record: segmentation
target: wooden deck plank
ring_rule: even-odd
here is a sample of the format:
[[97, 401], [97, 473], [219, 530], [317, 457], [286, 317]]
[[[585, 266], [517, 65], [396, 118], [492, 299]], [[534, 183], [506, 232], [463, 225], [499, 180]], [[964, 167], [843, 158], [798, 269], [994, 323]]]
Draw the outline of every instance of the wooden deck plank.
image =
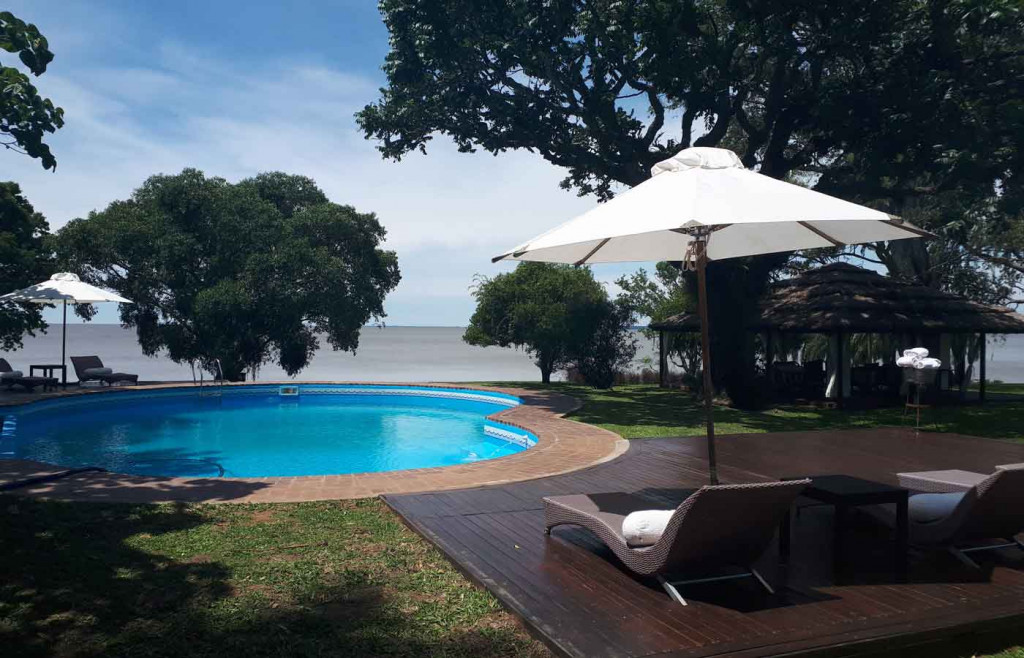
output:
[[[807, 508], [796, 522], [791, 568], [779, 568], [773, 547], [759, 563], [780, 587], [775, 597], [763, 594], [753, 583], [740, 581], [687, 588], [683, 593], [691, 604], [685, 608], [672, 603], [655, 583], [634, 577], [590, 534], [579, 528], [558, 528], [551, 537], [543, 535], [542, 496], [627, 490], [669, 507], [706, 481], [705, 447], [699, 439], [651, 439], [634, 441], [626, 455], [614, 461], [570, 474], [499, 486], [440, 493], [386, 496], [387, 502], [416, 530], [440, 547], [462, 572], [491, 591], [558, 654], [569, 656], [688, 656], [851, 655], [882, 649], [894, 650], [963, 633], [1000, 629], [1024, 621], [1024, 555], [1009, 550], [985, 558], [989, 571], [980, 577], [945, 556], [929, 553], [913, 554], [909, 582], [897, 583], [891, 573], [891, 547], [887, 534], [857, 527], [854, 537], [855, 575], [836, 582], [831, 570], [831, 514], [828, 508]], [[1024, 461], [1024, 446], [1006, 442], [894, 429], [725, 436], [719, 439], [720, 474], [725, 482], [769, 480], [788, 475], [845, 473], [893, 483], [897, 472], [954, 468], [990, 472], [998, 464]]]

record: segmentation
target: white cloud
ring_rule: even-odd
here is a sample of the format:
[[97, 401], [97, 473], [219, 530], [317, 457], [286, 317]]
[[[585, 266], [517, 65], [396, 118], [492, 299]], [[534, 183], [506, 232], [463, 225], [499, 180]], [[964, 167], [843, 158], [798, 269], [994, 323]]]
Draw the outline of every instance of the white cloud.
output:
[[[59, 162], [56, 173], [44, 172], [36, 161], [10, 154], [0, 154], [5, 170], [0, 176], [18, 181], [33, 204], [47, 216], [53, 229], [128, 195], [152, 173], [175, 173], [188, 165], [233, 181], [272, 169], [314, 177], [332, 200], [376, 213], [388, 230], [388, 247], [397, 250], [405, 277], [387, 304], [391, 324], [458, 324], [466, 321], [473, 304], [467, 290], [475, 273], [493, 274], [508, 268], [490, 265], [490, 257], [588, 209], [594, 203], [557, 187], [565, 173], [528, 152], [460, 154], [447, 138], [434, 139], [426, 156], [414, 154], [397, 163], [384, 160], [358, 130], [352, 115], [377, 96], [378, 81], [363, 75], [306, 61], [276, 61], [253, 67], [216, 59], [183, 44], [170, 41], [155, 44], [149, 67], [133, 60], [130, 66], [93, 65], [64, 60], [40, 79], [40, 88], [66, 110], [67, 126], [49, 140]], [[73, 40], [64, 25], [57, 32], [71, 44], [87, 42]], [[111, 309], [100, 316], [105, 322], [115, 319]]]

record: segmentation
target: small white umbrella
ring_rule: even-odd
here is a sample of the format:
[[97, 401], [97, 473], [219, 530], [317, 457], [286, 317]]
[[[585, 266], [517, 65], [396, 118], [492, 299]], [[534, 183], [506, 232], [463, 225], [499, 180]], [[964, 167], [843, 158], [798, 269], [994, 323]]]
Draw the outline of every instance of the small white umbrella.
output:
[[638, 261], [681, 260], [698, 274], [698, 308], [701, 319], [704, 387], [711, 483], [718, 483], [711, 400], [710, 357], [705, 275], [706, 261], [789, 251], [921, 237], [930, 234], [888, 214], [746, 170], [736, 154], [726, 149], [696, 147], [687, 149], [652, 167], [652, 178], [566, 223], [492, 259], [582, 264]]
[[81, 281], [77, 275], [72, 273], [55, 273], [49, 280], [0, 296], [0, 301], [42, 304], [63, 304], [62, 351], [62, 363], [64, 367], [62, 383], [66, 385], [66, 335], [67, 305], [112, 302], [129, 304], [133, 302], [114, 293]]

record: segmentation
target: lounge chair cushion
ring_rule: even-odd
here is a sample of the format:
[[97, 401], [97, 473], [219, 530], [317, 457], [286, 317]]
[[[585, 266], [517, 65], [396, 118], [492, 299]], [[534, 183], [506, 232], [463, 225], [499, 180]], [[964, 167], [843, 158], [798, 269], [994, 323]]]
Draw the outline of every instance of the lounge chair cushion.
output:
[[4, 373], [0, 373], [0, 379], [17, 379], [23, 377], [23, 372], [18, 370], [12, 370]]
[[909, 517], [914, 523], [925, 524], [939, 522], [949, 517], [960, 503], [964, 496], [963, 492], [956, 493], [930, 493], [913, 495], [909, 498], [908, 507]]
[[87, 377], [96, 377], [104, 375], [109, 375], [113, 373], [112, 369], [108, 367], [95, 367], [93, 368], [87, 368], [83, 370], [83, 374]]
[[642, 510], [629, 513], [622, 522], [622, 533], [626, 540], [628, 546], [635, 548], [654, 545], [662, 535], [675, 510]]

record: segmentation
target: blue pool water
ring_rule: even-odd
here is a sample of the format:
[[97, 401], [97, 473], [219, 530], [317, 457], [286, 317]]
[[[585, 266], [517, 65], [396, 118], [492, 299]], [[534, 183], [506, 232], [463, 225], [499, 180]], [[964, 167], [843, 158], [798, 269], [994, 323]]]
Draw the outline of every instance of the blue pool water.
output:
[[524, 431], [485, 420], [488, 415], [517, 404], [514, 397], [433, 389], [373, 387], [321, 387], [302, 385], [298, 397], [281, 397], [278, 387], [226, 389], [221, 397], [200, 397], [192, 389], [147, 396], [128, 392], [26, 405], [6, 417], [0, 441], [0, 457], [35, 460], [70, 467], [96, 466], [119, 473], [199, 477], [255, 477], [359, 473], [452, 465], [500, 457], [522, 451], [534, 438]]

